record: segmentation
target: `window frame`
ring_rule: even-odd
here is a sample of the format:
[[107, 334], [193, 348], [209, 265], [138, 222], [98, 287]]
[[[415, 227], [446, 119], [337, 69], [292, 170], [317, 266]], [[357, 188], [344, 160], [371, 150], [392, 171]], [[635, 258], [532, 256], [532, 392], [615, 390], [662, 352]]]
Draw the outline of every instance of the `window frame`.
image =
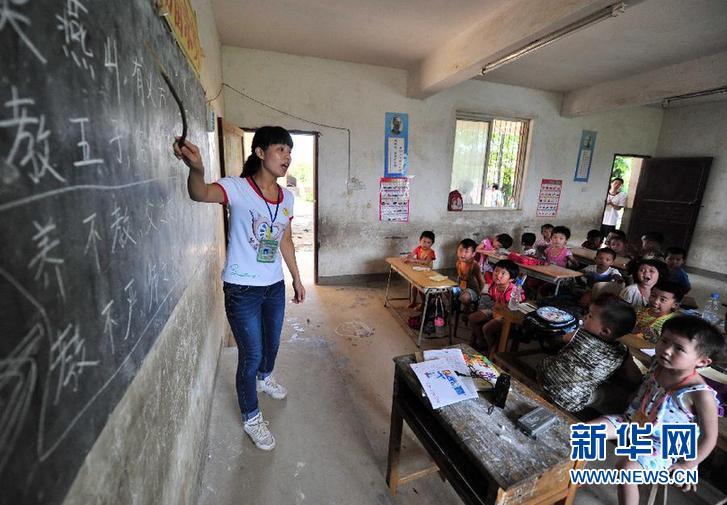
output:
[[[522, 193], [523, 181], [526, 175], [531, 143], [532, 118], [513, 116], [509, 117], [501, 114], [483, 113], [457, 110], [455, 114], [452, 154], [450, 166], [450, 189], [452, 185], [452, 179], [454, 175], [454, 151], [456, 147], [457, 121], [475, 121], [488, 123], [485, 157], [485, 163], [482, 168], [481, 204], [464, 204], [463, 211], [522, 211]], [[487, 170], [491, 151], [490, 147], [492, 139], [493, 124], [495, 120], [518, 122], [522, 123], [523, 130], [518, 148], [518, 153], [514, 178], [512, 195], [515, 202], [515, 207], [484, 207], [484, 197], [487, 186]]]

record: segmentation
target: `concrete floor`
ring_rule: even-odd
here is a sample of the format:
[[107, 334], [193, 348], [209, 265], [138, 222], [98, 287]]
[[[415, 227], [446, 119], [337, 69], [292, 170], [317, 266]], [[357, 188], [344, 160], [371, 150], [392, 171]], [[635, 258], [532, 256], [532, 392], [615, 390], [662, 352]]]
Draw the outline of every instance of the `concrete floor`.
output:
[[[277, 440], [277, 448], [269, 453], [258, 450], [243, 432], [234, 389], [236, 348], [223, 349], [217, 377], [209, 435], [208, 458], [202, 481], [198, 505], [245, 503], [251, 505], [324, 504], [368, 505], [377, 504], [458, 504], [463, 503], [447, 483], [432, 475], [402, 486], [397, 496], [391, 497], [385, 482], [386, 461], [393, 376], [393, 357], [414, 352], [416, 346], [400, 319], [389, 309], [383, 307], [383, 286], [342, 287], [316, 286], [307, 280], [308, 298], [302, 306], [289, 305], [275, 374], [290, 391], [287, 399], [279, 402], [262, 394], [261, 408]], [[405, 427], [402, 456], [402, 474], [430, 466], [430, 459]], [[580, 489], [576, 499], [577, 505], [616, 504], [615, 488], [593, 486]], [[695, 280], [695, 294], [698, 302], [711, 284], [727, 294], [724, 283]], [[668, 504], [705, 503], [692, 500], [677, 490], [670, 489]], [[436, 347], [448, 343], [443, 340], [426, 340], [426, 347]], [[400, 297], [406, 293], [406, 286], [399, 282], [395, 287]], [[298, 259], [303, 265], [311, 259], [304, 252]], [[642, 490], [642, 503], [646, 503], [647, 490]]]

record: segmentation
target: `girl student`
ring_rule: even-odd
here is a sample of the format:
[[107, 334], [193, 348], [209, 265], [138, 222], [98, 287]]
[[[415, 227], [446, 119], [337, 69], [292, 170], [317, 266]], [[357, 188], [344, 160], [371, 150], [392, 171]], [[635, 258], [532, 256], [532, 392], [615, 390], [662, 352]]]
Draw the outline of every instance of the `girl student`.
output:
[[244, 430], [259, 449], [272, 450], [275, 446], [275, 440], [259, 410], [257, 392], [264, 392], [276, 399], [284, 399], [288, 392], [272, 375], [279, 346], [285, 307], [285, 289], [281, 259], [284, 259], [293, 279], [294, 303], [302, 303], [306, 295], [297, 266], [290, 222], [293, 218], [293, 194], [276, 183], [277, 178], [285, 175], [291, 163], [292, 137], [283, 127], [266, 126], [257, 130], [252, 141], [252, 152], [245, 162], [241, 177], [225, 177], [211, 184], [205, 184], [203, 163], [198, 147], [186, 140], [181, 147], [176, 140], [173, 147], [175, 155], [189, 167], [188, 192], [191, 199], [200, 202], [226, 204], [230, 210], [230, 233], [226, 262], [222, 273], [226, 314], [238, 347], [238, 362], [236, 376], [236, 387], [239, 406], [244, 422]]

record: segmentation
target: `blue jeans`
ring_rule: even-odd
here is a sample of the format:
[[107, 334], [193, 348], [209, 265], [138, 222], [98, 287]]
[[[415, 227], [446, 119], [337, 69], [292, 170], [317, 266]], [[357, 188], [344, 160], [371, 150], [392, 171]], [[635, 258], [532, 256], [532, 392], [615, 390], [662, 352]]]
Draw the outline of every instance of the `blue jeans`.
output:
[[240, 409], [245, 421], [254, 417], [259, 413], [256, 385], [256, 379], [264, 379], [272, 373], [279, 347], [285, 307], [285, 287], [283, 280], [268, 286], [249, 286], [224, 283], [225, 305], [226, 314], [238, 347], [238, 362], [236, 376], [236, 387]]

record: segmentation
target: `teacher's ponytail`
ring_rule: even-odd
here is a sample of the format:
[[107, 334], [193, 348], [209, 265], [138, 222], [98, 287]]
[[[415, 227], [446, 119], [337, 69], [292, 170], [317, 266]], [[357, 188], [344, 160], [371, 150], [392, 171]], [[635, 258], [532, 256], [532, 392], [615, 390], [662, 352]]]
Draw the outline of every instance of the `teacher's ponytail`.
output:
[[244, 163], [241, 178], [250, 177], [259, 171], [262, 165], [262, 160], [256, 155], [256, 148], [259, 147], [264, 151], [271, 145], [280, 144], [288, 145], [292, 150], [293, 146], [293, 141], [291, 135], [286, 129], [279, 126], [265, 126], [256, 130], [255, 134], [252, 141], [251, 150], [250, 154]]

